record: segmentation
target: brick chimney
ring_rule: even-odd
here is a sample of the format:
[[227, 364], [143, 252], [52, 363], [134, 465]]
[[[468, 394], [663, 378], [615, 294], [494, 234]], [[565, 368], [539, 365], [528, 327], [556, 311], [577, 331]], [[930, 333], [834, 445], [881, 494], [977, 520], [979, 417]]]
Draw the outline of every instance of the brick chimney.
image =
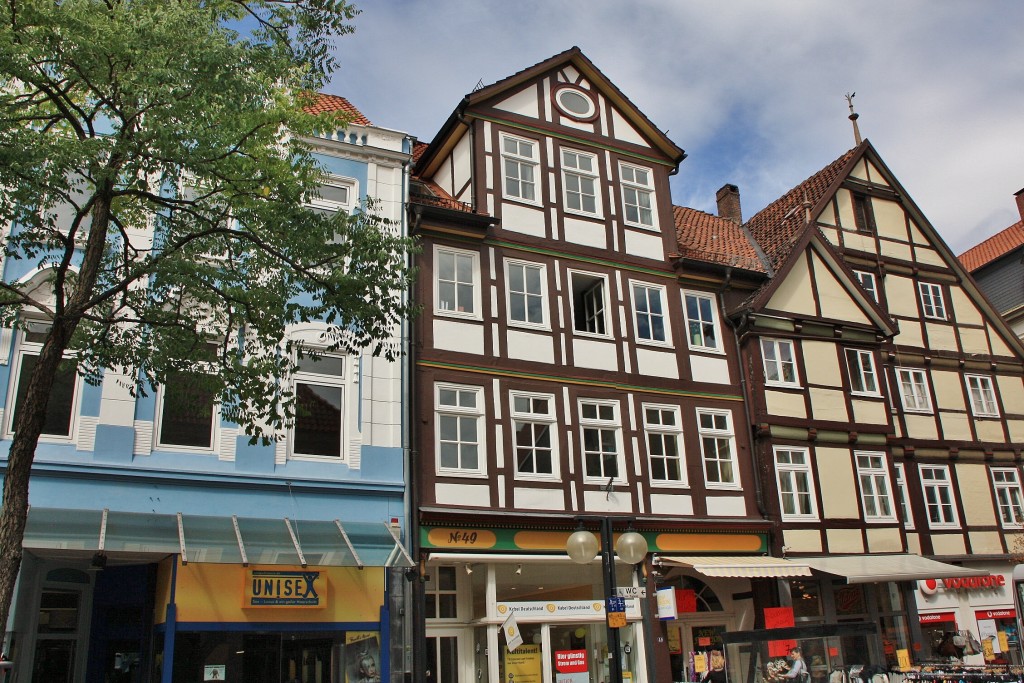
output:
[[1016, 201], [1019, 213], [1023, 222], [1024, 220], [1024, 188], [1023, 188], [1016, 193], [1015, 192]]
[[[718, 190], [716, 194], [718, 213], [719, 218], [730, 220], [738, 224], [742, 224], [742, 219], [739, 188], [735, 185], [731, 184], [727, 184]], [[1022, 202], [1021, 195], [1018, 195], [1018, 203]]]

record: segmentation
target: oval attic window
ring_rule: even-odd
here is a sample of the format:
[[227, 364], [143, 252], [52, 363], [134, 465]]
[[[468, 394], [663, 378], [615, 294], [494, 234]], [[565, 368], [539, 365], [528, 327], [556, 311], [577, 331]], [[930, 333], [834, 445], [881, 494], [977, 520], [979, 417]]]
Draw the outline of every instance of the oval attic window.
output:
[[590, 97], [577, 90], [568, 88], [563, 88], [556, 93], [556, 101], [560, 109], [566, 114], [574, 118], [588, 118], [594, 114], [595, 110], [595, 105]]

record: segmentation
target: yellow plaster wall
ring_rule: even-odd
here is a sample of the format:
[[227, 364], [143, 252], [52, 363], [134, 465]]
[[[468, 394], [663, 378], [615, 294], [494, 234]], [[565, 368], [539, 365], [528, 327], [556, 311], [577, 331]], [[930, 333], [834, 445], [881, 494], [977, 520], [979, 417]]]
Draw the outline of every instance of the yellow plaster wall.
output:
[[767, 305], [769, 309], [778, 310], [796, 314], [814, 316], [818, 315], [814, 297], [809, 294], [812, 290], [808, 266], [805, 258], [801, 257], [795, 260], [793, 268], [774, 293]]
[[961, 376], [958, 372], [939, 370], [932, 370], [931, 378], [936, 396], [936, 401], [939, 409], [956, 410], [965, 410], [966, 406], [963, 391], [963, 381]]
[[823, 550], [820, 532], [813, 530], [801, 530], [785, 529], [783, 532], [783, 544], [788, 548], [790, 553], [818, 553]]
[[926, 322], [925, 324], [928, 346], [932, 349], [958, 352], [955, 331], [955, 327], [949, 324]]
[[1015, 356], [1016, 352], [1012, 351], [1010, 346], [1006, 343], [996, 330], [986, 324], [988, 331], [993, 355], [1011, 356]]
[[899, 528], [895, 527], [887, 527], [883, 528], [868, 528], [866, 532], [867, 542], [867, 550], [871, 553], [884, 553], [903, 552], [903, 547], [902, 540]]
[[916, 244], [927, 245], [931, 243], [925, 236], [920, 227], [911, 219], [909, 222], [909, 229], [911, 240]]
[[882, 175], [874, 164], [865, 159], [869, 174], [869, 181], [874, 184], [889, 187], [889, 183], [885, 181]]
[[940, 412], [940, 420], [942, 427], [944, 440], [965, 441], [974, 440], [970, 428], [969, 418], [963, 413]]
[[842, 378], [837, 349], [835, 343], [809, 340], [804, 340], [800, 342], [806, 373], [807, 383], [830, 386], [842, 386]]
[[877, 230], [880, 236], [888, 237], [905, 242], [909, 241], [906, 225], [905, 214], [901, 205], [894, 201], [872, 198], [872, 205]]
[[895, 342], [897, 346], [924, 347], [923, 328], [921, 323], [916, 320], [910, 320], [905, 318], [898, 321], [899, 333], [895, 338]]
[[921, 554], [920, 534], [908, 532], [907, 535], [907, 550], [912, 553]]
[[907, 436], [911, 438], [924, 439], [938, 439], [938, 429], [934, 415], [913, 414], [907, 413], [905, 416]]
[[829, 553], [864, 553], [864, 542], [860, 529], [837, 529], [831, 528], [826, 530], [826, 535]]
[[988, 336], [984, 328], [957, 327], [959, 333], [962, 350], [966, 353], [973, 354], [982, 354], [987, 355], [990, 351], [988, 345]]
[[850, 176], [856, 178], [866, 181], [870, 181], [867, 170], [865, 159], [861, 158], [850, 172]]
[[828, 318], [867, 324], [869, 320], [860, 307], [850, 296], [848, 291], [837, 279], [829, 267], [815, 254], [811, 251], [816, 288], [823, 316]]
[[996, 524], [996, 515], [993, 506], [991, 488], [987, 466], [983, 463], [957, 463], [955, 467], [956, 475], [956, 484], [960, 493], [965, 518], [968, 525], [973, 526], [988, 526]]
[[950, 291], [950, 297], [953, 310], [953, 317], [958, 323], [965, 324], [972, 324], [981, 325], [984, 319], [978, 308], [960, 287], [955, 286], [951, 286]]
[[916, 318], [919, 314], [917, 303], [916, 288], [912, 279], [889, 273], [885, 278], [886, 300], [890, 314], [901, 316], [908, 316]]
[[[839, 242], [839, 230], [835, 228], [820, 226], [819, 224], [819, 228], [827, 240], [830, 244], [838, 246]], [[829, 213], [835, 213], [828, 209]]]
[[833, 226], [837, 226], [838, 224], [835, 211], [831, 202], [830, 202], [817, 218], [817, 222], [823, 224]]
[[1008, 428], [1010, 441], [1017, 444], [1024, 443], [1024, 420], [1018, 420], [1007, 420], [1007, 426]]
[[918, 245], [915, 248], [915, 256], [917, 261], [924, 264], [939, 266], [945, 266], [947, 265], [945, 261], [937, 251], [928, 247]]
[[854, 420], [859, 423], [876, 424], [888, 424], [888, 416], [885, 402], [881, 400], [858, 400], [854, 399], [852, 404], [854, 415]]
[[1005, 442], [1005, 433], [1002, 425], [1002, 421], [998, 419], [986, 419], [984, 420], [974, 420], [975, 429], [979, 440], [989, 442]]
[[906, 261], [912, 261], [910, 245], [902, 242], [896, 242], [889, 240], [880, 240], [880, 249], [882, 254], [886, 256]]
[[951, 534], [944, 534], [932, 533], [931, 538], [935, 555], [944, 555], [957, 556], [966, 554], [966, 547], [963, 535], [959, 533]]
[[856, 230], [856, 225], [852, 205], [852, 196], [848, 189], [842, 188], [836, 192], [836, 203], [838, 206], [838, 215], [841, 225], [848, 230]]
[[875, 252], [875, 238], [870, 234], [856, 231], [854, 227], [844, 233], [844, 242], [846, 247], [852, 249], [868, 252]]
[[971, 554], [1002, 554], [1005, 552], [1002, 545], [1000, 533], [995, 531], [972, 531], [970, 535]]
[[845, 402], [845, 393], [840, 390], [832, 390], [813, 387], [808, 389], [811, 405], [812, 418], [819, 420], [828, 420], [845, 422], [849, 420]]
[[807, 418], [804, 396], [802, 393], [765, 390], [764, 394], [767, 412], [771, 415], [790, 417]]
[[824, 447], [817, 447], [815, 451], [815, 462], [819, 477], [824, 518], [829, 519], [860, 519], [860, 513], [856, 477], [849, 449]]

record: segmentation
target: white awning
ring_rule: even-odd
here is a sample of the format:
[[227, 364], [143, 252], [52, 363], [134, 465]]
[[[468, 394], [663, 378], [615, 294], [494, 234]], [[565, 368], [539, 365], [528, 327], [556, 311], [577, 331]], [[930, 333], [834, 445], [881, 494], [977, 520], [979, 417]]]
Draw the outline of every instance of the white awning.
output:
[[768, 556], [667, 556], [661, 555], [660, 560], [662, 564], [689, 567], [706, 576], [717, 577], [767, 578], [807, 576], [811, 576], [810, 568], [806, 563]]
[[981, 576], [987, 576], [989, 572], [945, 563], [933, 560], [914, 554], [894, 554], [890, 555], [861, 555], [795, 558], [800, 562], [804, 563], [817, 571], [846, 578], [848, 583], [864, 583], [915, 580], [933, 578], [947, 578]]

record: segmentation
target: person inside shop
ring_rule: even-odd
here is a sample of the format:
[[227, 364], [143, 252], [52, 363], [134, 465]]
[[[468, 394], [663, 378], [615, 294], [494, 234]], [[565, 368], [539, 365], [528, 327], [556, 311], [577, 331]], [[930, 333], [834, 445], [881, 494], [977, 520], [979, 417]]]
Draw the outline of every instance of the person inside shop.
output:
[[721, 650], [711, 650], [709, 658], [709, 665], [702, 675], [702, 683], [726, 683], [725, 660], [724, 656]]
[[801, 647], [797, 646], [792, 648], [789, 654], [789, 658], [791, 662], [789, 670], [784, 674], [783, 678], [801, 681], [809, 680], [809, 673], [805, 661], [803, 660]]

